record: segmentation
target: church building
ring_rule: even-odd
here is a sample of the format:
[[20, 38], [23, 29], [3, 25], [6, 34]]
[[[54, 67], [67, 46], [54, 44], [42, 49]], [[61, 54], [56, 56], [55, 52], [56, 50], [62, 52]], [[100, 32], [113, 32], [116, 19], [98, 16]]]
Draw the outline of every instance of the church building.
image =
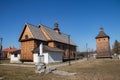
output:
[[35, 26], [31, 24], [27, 23], [26, 23], [22, 32], [20, 36], [19, 40], [21, 43], [21, 58], [20, 56], [21, 61], [31, 61], [35, 60], [33, 58], [33, 53], [36, 48], [38, 48], [41, 43], [44, 45], [49, 47], [50, 51], [52, 50], [56, 51], [54, 50], [58, 51], [56, 50], [60, 50], [64, 51], [62, 53], [62, 58], [63, 60], [68, 59], [69, 59], [69, 53], [70, 55], [70, 59], [75, 59], [76, 55], [76, 44], [70, 39], [68, 35], [64, 34], [61, 32], [60, 31], [58, 24], [59, 23], [55, 23], [54, 25], [54, 29], [52, 29], [46, 26], [41, 24], [42, 25]]
[[96, 58], [111, 58], [111, 54], [110, 45], [110, 41], [109, 43], [110, 37], [104, 32], [103, 28], [100, 28], [100, 30], [99, 34], [95, 37], [96, 41], [96, 44], [97, 54]]

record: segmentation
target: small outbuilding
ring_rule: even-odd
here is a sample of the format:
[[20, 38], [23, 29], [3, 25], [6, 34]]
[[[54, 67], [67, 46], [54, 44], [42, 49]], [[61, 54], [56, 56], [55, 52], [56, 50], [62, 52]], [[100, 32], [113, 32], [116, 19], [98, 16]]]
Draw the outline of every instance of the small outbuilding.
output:
[[10, 63], [20, 63], [20, 50], [16, 50], [16, 51], [9, 53], [11, 54], [10, 58], [11, 56], [10, 60]]
[[62, 58], [63, 54], [62, 56], [63, 50], [59, 49], [60, 48], [55, 48], [44, 45], [40, 44], [40, 47], [34, 49], [33, 52], [33, 59], [34, 57], [33, 62], [36, 63], [43, 62], [47, 64], [49, 63], [62, 62]]

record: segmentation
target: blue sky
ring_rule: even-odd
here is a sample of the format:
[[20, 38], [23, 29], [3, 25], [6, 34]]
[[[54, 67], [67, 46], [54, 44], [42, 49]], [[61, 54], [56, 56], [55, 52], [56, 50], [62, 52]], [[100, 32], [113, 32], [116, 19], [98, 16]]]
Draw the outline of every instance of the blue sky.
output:
[[120, 41], [120, 0], [0, 0], [0, 37], [4, 38], [3, 39], [3, 47], [5, 48], [10, 46], [14, 46], [15, 47], [20, 48], [20, 44], [18, 41], [20, 35], [24, 27], [24, 24], [27, 23], [27, 22], [37, 26], [39, 24], [43, 24], [51, 28], [55, 27], [54, 26], [54, 23], [57, 22], [59, 23], [59, 27], [61, 31], [62, 32], [70, 35], [73, 41], [77, 44], [78, 48], [78, 50], [83, 51], [87, 50], [86, 49], [85, 47], [87, 42], [88, 46], [88, 48], [96, 50], [96, 43], [95, 38], [97, 35], [101, 26], [104, 28], [105, 33], [109, 35], [110, 37], [110, 41], [111, 47], [116, 39], [117, 40]]

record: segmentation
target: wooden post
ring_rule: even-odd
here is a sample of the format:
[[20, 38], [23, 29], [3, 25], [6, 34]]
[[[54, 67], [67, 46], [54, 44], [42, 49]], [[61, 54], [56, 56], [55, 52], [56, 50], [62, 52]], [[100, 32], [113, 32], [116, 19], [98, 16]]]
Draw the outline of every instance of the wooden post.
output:
[[68, 35], [68, 42], [69, 54], [69, 67], [71, 65], [70, 60], [70, 35]]
[[2, 52], [2, 42], [3, 38], [0, 38], [0, 64], [1, 64]]

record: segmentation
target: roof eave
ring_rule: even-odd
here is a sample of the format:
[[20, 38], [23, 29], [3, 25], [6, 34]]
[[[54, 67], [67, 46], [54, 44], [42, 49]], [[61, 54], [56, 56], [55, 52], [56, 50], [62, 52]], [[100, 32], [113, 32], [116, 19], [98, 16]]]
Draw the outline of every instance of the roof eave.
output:
[[47, 40], [36, 39], [34, 38], [31, 38], [27, 39], [23, 39], [18, 42], [20, 42], [32, 40], [36, 40], [45, 41]]
[[18, 41], [20, 42], [21, 40], [21, 38], [24, 32], [26, 27], [27, 27], [27, 24], [25, 24], [25, 25], [20, 36]]
[[107, 36], [103, 36], [101, 37], [95, 37], [95, 39], [102, 38], [106, 38], [107, 37], [109, 39], [111, 37]]
[[[55, 42], [62, 43], [68, 45], [68, 43], [62, 42], [55, 40], [48, 40], [48, 42]], [[69, 45], [77, 47], [77, 45], [71, 44]]]

